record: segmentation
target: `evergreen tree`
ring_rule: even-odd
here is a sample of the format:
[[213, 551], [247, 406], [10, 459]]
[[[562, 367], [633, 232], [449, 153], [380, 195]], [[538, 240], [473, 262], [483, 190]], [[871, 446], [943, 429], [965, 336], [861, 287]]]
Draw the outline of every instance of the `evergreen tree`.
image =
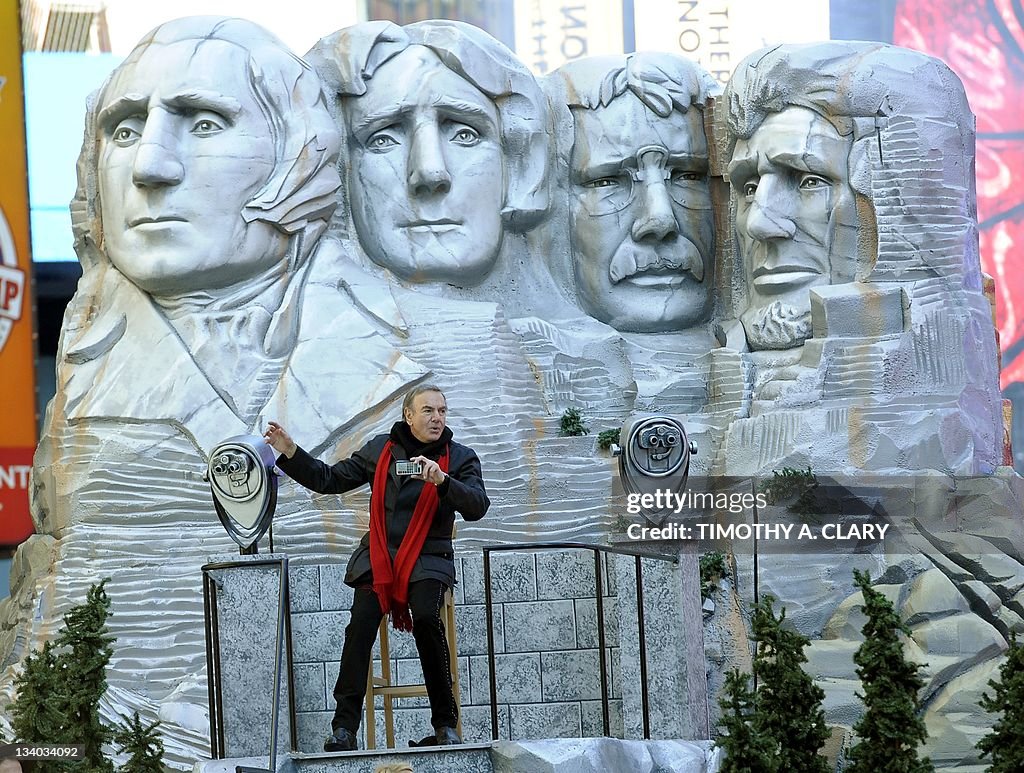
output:
[[136, 711], [131, 719], [125, 719], [118, 727], [114, 734], [114, 740], [121, 752], [130, 755], [128, 762], [119, 769], [120, 773], [163, 773], [162, 759], [164, 747], [157, 731], [160, 722], [144, 724]]
[[774, 598], [764, 595], [754, 609], [752, 624], [753, 635], [757, 648], [753, 664], [753, 672], [758, 684], [756, 696], [755, 730], [774, 741], [780, 770], [789, 773], [828, 773], [827, 760], [818, 752], [830, 735], [822, 707], [825, 693], [801, 667], [807, 660], [803, 651], [810, 639], [800, 633], [783, 628], [785, 609], [776, 617], [773, 610]]
[[719, 742], [727, 754], [725, 771], [767, 773], [827, 773], [827, 760], [818, 753], [829, 734], [821, 704], [825, 693], [802, 668], [807, 659], [803, 651], [810, 641], [807, 637], [784, 628], [785, 608], [777, 618], [773, 611], [774, 598], [764, 595], [753, 609], [752, 630], [756, 648], [752, 668], [758, 683], [756, 694], [750, 689], [746, 675], [734, 670], [728, 674], [722, 698], [723, 724], [730, 735]]
[[991, 757], [991, 763], [987, 769], [988, 773], [1018, 773], [1024, 770], [1024, 645], [1020, 644], [1014, 634], [1011, 638], [1006, 660], [1000, 668], [998, 681], [990, 680], [989, 685], [994, 691], [992, 697], [985, 691], [979, 704], [986, 712], [1002, 714], [993, 726], [992, 731], [978, 742], [977, 746], [981, 751], [981, 757]]
[[735, 668], [727, 673], [720, 703], [722, 710], [722, 725], [727, 734], [716, 740], [716, 745], [726, 752], [720, 773], [781, 773], [775, 741], [764, 734], [757, 726], [755, 711], [755, 695], [749, 684], [749, 677]]
[[111, 657], [114, 638], [107, 631], [106, 620], [109, 616], [110, 601], [104, 590], [106, 579], [89, 589], [86, 603], [75, 607], [64, 615], [64, 627], [55, 641], [64, 665], [62, 670], [66, 685], [65, 691], [68, 728], [79, 742], [85, 745], [84, 765], [95, 770], [113, 770], [113, 765], [102, 755], [102, 746], [110, 740], [111, 732], [101, 723], [99, 715], [99, 702], [106, 689], [106, 667]]
[[18, 741], [40, 743], [44, 741], [58, 743], [65, 740], [64, 728], [68, 724], [63, 702], [55, 698], [61, 693], [64, 682], [52, 643], [47, 641], [41, 650], [30, 654], [24, 660], [23, 669], [14, 682], [17, 698], [8, 708], [14, 739]]
[[928, 773], [934, 769], [928, 759], [919, 760], [916, 747], [928, 737], [925, 726], [920, 716], [921, 704], [918, 696], [924, 682], [919, 673], [921, 666], [906, 660], [899, 634], [909, 635], [909, 628], [901, 621], [892, 604], [882, 593], [872, 588], [869, 573], [854, 570], [855, 583], [864, 594], [864, 610], [867, 620], [862, 630], [865, 639], [853, 657], [864, 692], [861, 696], [867, 710], [853, 728], [859, 740], [849, 755], [851, 764], [846, 773]]
[[84, 745], [84, 759], [76, 762], [38, 762], [33, 769], [42, 773], [70, 770], [92, 773], [113, 773], [113, 764], [102, 755], [102, 747], [110, 738], [110, 732], [99, 720], [99, 702], [106, 689], [106, 667], [111, 656], [114, 637], [108, 634], [106, 626], [110, 602], [104, 590], [105, 580], [89, 589], [86, 602], [73, 608], [64, 615], [64, 627], [53, 641], [44, 643], [42, 650], [27, 657], [23, 671], [16, 681], [17, 698], [10, 708], [14, 733], [19, 741], [43, 743]]

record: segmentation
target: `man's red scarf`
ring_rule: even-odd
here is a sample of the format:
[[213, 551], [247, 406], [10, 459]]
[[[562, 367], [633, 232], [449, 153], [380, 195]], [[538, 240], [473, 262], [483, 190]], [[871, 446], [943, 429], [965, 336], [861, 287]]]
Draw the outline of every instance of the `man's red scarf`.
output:
[[[435, 485], [425, 482], [413, 511], [411, 520], [393, 563], [388, 547], [384, 504], [388, 473], [392, 459], [392, 442], [387, 440], [377, 462], [370, 502], [370, 556], [374, 591], [377, 595], [382, 612], [386, 615], [390, 613], [393, 627], [398, 630], [412, 631], [412, 622], [408, 604], [408, 586], [410, 575], [421, 552], [439, 503], [439, 496]], [[447, 444], [437, 463], [443, 472], [448, 473], [449, 452]]]

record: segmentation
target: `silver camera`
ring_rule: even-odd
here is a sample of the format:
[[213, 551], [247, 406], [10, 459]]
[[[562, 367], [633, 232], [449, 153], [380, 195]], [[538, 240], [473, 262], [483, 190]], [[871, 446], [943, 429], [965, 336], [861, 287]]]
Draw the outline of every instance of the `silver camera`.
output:
[[423, 467], [422, 463], [403, 460], [398, 460], [396, 463], [396, 474], [399, 476], [405, 476], [418, 475], [422, 473]]

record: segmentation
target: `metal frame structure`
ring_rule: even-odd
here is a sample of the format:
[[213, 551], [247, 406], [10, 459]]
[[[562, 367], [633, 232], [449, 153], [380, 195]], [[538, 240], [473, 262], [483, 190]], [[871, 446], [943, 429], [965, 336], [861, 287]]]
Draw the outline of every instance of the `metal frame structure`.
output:
[[488, 657], [492, 740], [499, 740], [498, 725], [498, 712], [493, 617], [493, 605], [490, 564], [491, 552], [520, 552], [550, 550], [588, 550], [594, 553], [596, 604], [601, 690], [603, 736], [610, 736], [609, 698], [602, 584], [603, 575], [601, 553], [631, 556], [635, 559], [635, 568], [640, 671], [643, 732], [644, 739], [650, 739], [650, 712], [647, 673], [646, 631], [644, 609], [642, 557], [678, 564], [678, 557], [653, 554], [642, 554], [622, 548], [571, 542], [483, 545], [483, 565]]

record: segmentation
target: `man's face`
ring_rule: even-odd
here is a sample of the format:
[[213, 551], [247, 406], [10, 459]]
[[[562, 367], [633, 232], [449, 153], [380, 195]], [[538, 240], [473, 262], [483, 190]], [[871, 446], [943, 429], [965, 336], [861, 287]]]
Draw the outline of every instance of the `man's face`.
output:
[[275, 166], [274, 143], [268, 123], [251, 92], [247, 77], [247, 55], [241, 48], [219, 41], [185, 41], [162, 46], [154, 45], [116, 71], [99, 108], [99, 186], [105, 249], [113, 264], [145, 291], [158, 295], [226, 286], [257, 274], [281, 260], [287, 245], [286, 237], [274, 227], [259, 220], [248, 225], [241, 216], [243, 207], [269, 178]]
[[355, 224], [362, 245], [372, 260], [403, 278], [417, 282], [440, 281], [469, 285], [478, 284], [492, 268], [502, 240], [501, 212], [505, 191], [499, 116], [491, 99], [463, 78], [444, 66], [432, 50], [414, 45], [378, 68], [362, 96], [346, 99], [352, 157], [349, 187]]
[[750, 296], [749, 308], [742, 316], [752, 348], [785, 348], [798, 345], [810, 334], [810, 287], [850, 281], [854, 278], [857, 224], [855, 197], [849, 182], [848, 168], [852, 139], [841, 136], [827, 120], [805, 107], [791, 107], [769, 116], [748, 140], [738, 140], [728, 172], [736, 205], [736, 225]]
[[702, 321], [708, 314], [714, 234], [708, 179], [708, 155], [701, 110], [694, 108], [661, 119], [629, 92], [613, 100], [606, 108], [573, 110], [576, 135], [572, 152], [570, 214], [574, 275], [580, 304], [588, 314], [620, 330], [647, 332], [674, 330]]
[[447, 410], [445, 397], [440, 392], [429, 391], [418, 394], [413, 400], [411, 408], [406, 409], [404, 419], [409, 426], [414, 437], [421, 442], [431, 442], [439, 439], [446, 425]]

